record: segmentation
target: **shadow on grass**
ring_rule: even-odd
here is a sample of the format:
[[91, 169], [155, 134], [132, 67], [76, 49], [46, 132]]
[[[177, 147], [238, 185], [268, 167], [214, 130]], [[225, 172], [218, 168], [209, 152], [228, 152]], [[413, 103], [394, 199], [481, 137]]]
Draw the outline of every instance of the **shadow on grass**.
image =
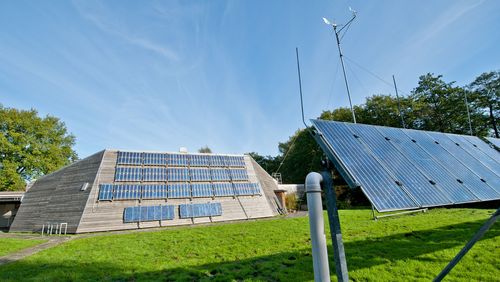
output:
[[[311, 249], [307, 248], [301, 248], [294, 251], [230, 261], [224, 261], [186, 267], [170, 268], [164, 264], [157, 265], [158, 270], [147, 270], [156, 266], [146, 266], [142, 269], [132, 269], [128, 267], [126, 262], [109, 261], [97, 262], [90, 259], [86, 262], [75, 262], [69, 259], [59, 264], [38, 260], [24, 260], [13, 264], [0, 267], [0, 280], [11, 281], [23, 280], [70, 281], [81, 280], [94, 281], [98, 280], [103, 281], [190, 281], [211, 280], [220, 281], [237, 280], [296, 281], [313, 280], [313, 275]], [[452, 257], [430, 258], [418, 258], [419, 256], [450, 248], [463, 246], [485, 221], [481, 220], [442, 227], [434, 229], [399, 234], [359, 241], [352, 241], [345, 244], [348, 266], [350, 271], [366, 268], [401, 260], [409, 259], [434, 262], [444, 266]], [[486, 234], [483, 239], [500, 236], [500, 228], [497, 223]], [[329, 250], [331, 264], [333, 268], [333, 259], [331, 245]]]

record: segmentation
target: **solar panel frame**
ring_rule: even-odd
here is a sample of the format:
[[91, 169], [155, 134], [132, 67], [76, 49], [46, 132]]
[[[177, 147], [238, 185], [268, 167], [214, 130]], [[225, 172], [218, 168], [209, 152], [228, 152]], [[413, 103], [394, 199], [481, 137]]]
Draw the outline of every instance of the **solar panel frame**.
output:
[[193, 198], [210, 197], [214, 197], [214, 193], [213, 188], [211, 183], [201, 183], [197, 182], [199, 183], [191, 183], [191, 188], [192, 196]]
[[206, 167], [210, 166], [210, 159], [209, 155], [203, 155], [191, 154], [190, 157], [190, 166], [201, 166], [199, 167], [208, 166]]
[[409, 156], [410, 161], [416, 165], [421, 172], [436, 183], [436, 187], [442, 190], [454, 204], [472, 202], [480, 200], [475, 195], [470, 192], [469, 188], [462, 183], [457, 182], [457, 177], [452, 174], [448, 169], [439, 162], [423, 148], [413, 139], [412, 139], [400, 129], [384, 127], [382, 131], [381, 127], [377, 127], [378, 130], [383, 133], [384, 136], [388, 137], [395, 147], [397, 147], [404, 155]]
[[229, 171], [231, 179], [231, 180], [236, 181], [248, 181], [249, 179], [249, 177], [246, 169], [230, 169]]
[[491, 137], [486, 137], [487, 142], [488, 141], [495, 146], [500, 149], [500, 139]]
[[189, 166], [190, 160], [190, 155], [186, 154], [167, 154], [167, 160], [168, 166]]
[[117, 182], [124, 182], [128, 181], [133, 182], [138, 182], [142, 181], [142, 169], [141, 167], [121, 166], [115, 168], [115, 176], [114, 181]]
[[134, 165], [141, 165], [143, 161], [142, 154], [141, 152], [132, 152], [122, 151], [118, 151], [117, 156], [117, 164]]
[[190, 184], [186, 182], [187, 183], [169, 183], [167, 187], [168, 190], [167, 193], [168, 198], [172, 199], [179, 198], [191, 198], [191, 191]]
[[210, 166], [213, 167], [227, 167], [227, 165], [224, 156], [218, 155], [209, 155], [210, 162]]
[[235, 193], [231, 183], [226, 182], [222, 183], [218, 182], [219, 183], [213, 183], [214, 195], [217, 197], [231, 197], [235, 195]]
[[101, 201], [112, 201], [113, 199], [113, 184], [100, 184], [99, 187], [99, 191], [98, 200]]
[[228, 169], [224, 168], [211, 168], [211, 172], [212, 180], [215, 181], [230, 181], [231, 179]]
[[183, 204], [179, 205], [179, 218], [192, 218], [203, 217], [222, 216], [222, 207], [221, 203], [198, 203], [196, 204]]
[[189, 169], [186, 167], [180, 167], [182, 168], [174, 167], [168, 167], [167, 170], [167, 180], [170, 182], [185, 182], [190, 181], [190, 176]]
[[167, 155], [164, 153], [154, 153], [144, 152], [143, 155], [143, 164], [146, 165], [159, 166], [163, 166], [167, 164]]
[[207, 168], [190, 168], [189, 170], [190, 176], [190, 180], [193, 181], [211, 181], [212, 179], [211, 170]]
[[142, 180], [145, 182], [160, 182], [167, 181], [167, 168], [165, 167], [144, 167], [142, 170]]
[[401, 188], [409, 195], [413, 201], [423, 207], [451, 204], [453, 203], [440, 189], [431, 183], [435, 183], [434, 181], [421, 172], [420, 168], [416, 164], [412, 162], [395, 146], [390, 142], [390, 138], [386, 137], [381, 131], [385, 131], [385, 128], [377, 128], [372, 126], [357, 124], [358, 125], [349, 127], [352, 133], [359, 136], [359, 140], [367, 146], [372, 154], [384, 168], [387, 171], [402, 183]]
[[[351, 188], [360, 187], [369, 200], [378, 211], [388, 211], [414, 209], [419, 207], [396, 183], [396, 179], [379, 166], [377, 160], [373, 157], [364, 144], [359, 141], [346, 127], [344, 123], [335, 123], [342, 132], [340, 134], [334, 135], [331, 128], [328, 127], [328, 122], [319, 120], [311, 120], [317, 132], [314, 136], [317, 141], [335, 165], [338, 165], [339, 171], [343, 169], [341, 175], [349, 175], [346, 179]], [[332, 148], [330, 143], [326, 139], [333, 140], [337, 139], [336, 148]], [[364, 186], [371, 187], [384, 187], [384, 189], [365, 189]], [[341, 159], [337, 154], [343, 154]], [[358, 178], [352, 176], [356, 174]]]

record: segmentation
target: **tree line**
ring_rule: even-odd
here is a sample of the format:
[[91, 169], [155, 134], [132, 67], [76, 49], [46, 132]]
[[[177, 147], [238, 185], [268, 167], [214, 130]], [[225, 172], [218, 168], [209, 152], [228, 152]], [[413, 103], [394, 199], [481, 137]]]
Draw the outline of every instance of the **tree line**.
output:
[[[398, 98], [387, 94], [379, 94], [367, 97], [364, 103], [353, 107], [358, 123], [395, 127], [404, 128], [462, 134], [471, 134], [477, 136], [491, 136], [499, 138], [498, 121], [500, 114], [500, 71], [492, 71], [481, 74], [472, 82], [464, 86], [457, 86], [455, 82], [446, 82], [441, 75], [428, 73], [419, 77], [418, 85], [407, 95]], [[254, 152], [249, 154], [269, 173], [280, 172], [284, 183], [303, 183], [308, 172], [319, 170], [323, 152], [305, 129], [299, 129], [284, 142], [278, 144], [279, 152], [278, 156], [262, 156]], [[324, 110], [318, 119], [352, 122], [351, 108], [341, 107], [331, 110]]]

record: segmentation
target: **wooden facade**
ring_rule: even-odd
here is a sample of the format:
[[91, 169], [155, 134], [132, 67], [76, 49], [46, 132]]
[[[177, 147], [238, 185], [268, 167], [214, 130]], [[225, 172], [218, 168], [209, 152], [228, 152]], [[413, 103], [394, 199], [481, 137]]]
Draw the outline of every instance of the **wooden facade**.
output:
[[[249, 156], [244, 157], [247, 173], [251, 182], [259, 183], [262, 190], [261, 195], [205, 198], [167, 199], [157, 199], [98, 201], [99, 185], [114, 182], [118, 150], [104, 150], [37, 180], [26, 194], [10, 230], [15, 231], [41, 232], [42, 224], [67, 222], [68, 226], [68, 233], [78, 233], [158, 227], [236, 220], [240, 220], [270, 217], [277, 215], [280, 208], [273, 197], [277, 185], [267, 173]], [[221, 216], [184, 219], [179, 218], [177, 209], [175, 218], [171, 220], [152, 221], [131, 223], [124, 223], [124, 208], [134, 206], [175, 205], [191, 203], [207, 203], [216, 202], [221, 203], [223, 212]], [[88, 187], [82, 192], [83, 183], [88, 183]]]

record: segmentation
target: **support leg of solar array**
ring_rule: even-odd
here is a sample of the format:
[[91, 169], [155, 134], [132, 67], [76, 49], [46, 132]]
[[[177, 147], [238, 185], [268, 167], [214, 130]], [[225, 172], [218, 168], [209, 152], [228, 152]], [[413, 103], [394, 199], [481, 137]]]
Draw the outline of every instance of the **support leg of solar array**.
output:
[[375, 214], [374, 206], [372, 204], [371, 207], [373, 219], [374, 220], [375, 220], [376, 222], [377, 218]]
[[480, 240], [483, 236], [491, 227], [497, 220], [500, 216], [500, 207], [496, 211], [481, 227], [453, 259], [439, 274], [433, 281], [438, 282], [442, 280], [454, 267], [473, 246], [476, 242]]
[[398, 213], [383, 215], [378, 216], [374, 216], [374, 219], [377, 220], [381, 218], [396, 216], [407, 214], [421, 212], [427, 212], [427, 208], [425, 208], [423, 209], [413, 210], [400, 212]]
[[327, 211], [329, 219], [329, 224], [332, 240], [334, 252], [335, 267], [336, 271], [337, 279], [339, 282], [348, 281], [348, 272], [347, 265], [341, 231], [340, 221], [338, 211], [336, 204], [336, 194], [333, 188], [333, 181], [331, 176], [330, 171], [326, 170], [321, 173], [323, 178], [322, 187], [326, 197]]

